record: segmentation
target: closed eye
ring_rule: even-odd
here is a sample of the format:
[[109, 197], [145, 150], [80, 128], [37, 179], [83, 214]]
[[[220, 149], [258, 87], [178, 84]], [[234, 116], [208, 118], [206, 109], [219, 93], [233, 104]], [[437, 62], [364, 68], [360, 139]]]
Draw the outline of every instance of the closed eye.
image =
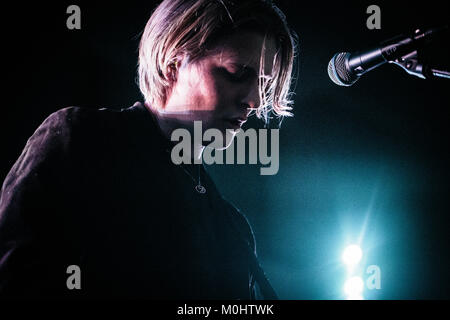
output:
[[222, 68], [225, 72], [229, 80], [236, 82], [244, 82], [251, 79], [256, 79], [258, 78], [266, 83], [267, 83], [271, 82], [273, 78], [269, 75], [266, 75], [258, 76], [258, 74], [254, 68], [244, 65], [232, 64], [230, 68], [226, 67]]
[[254, 76], [255, 75], [252, 68], [245, 68], [241, 68], [237, 71], [233, 71], [227, 70], [227, 73], [229, 77], [232, 81], [245, 81]]

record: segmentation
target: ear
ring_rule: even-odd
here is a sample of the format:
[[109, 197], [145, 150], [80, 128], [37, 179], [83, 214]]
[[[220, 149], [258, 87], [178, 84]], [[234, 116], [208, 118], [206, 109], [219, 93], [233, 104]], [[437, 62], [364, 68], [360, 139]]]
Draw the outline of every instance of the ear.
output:
[[177, 56], [173, 58], [167, 67], [166, 71], [166, 75], [167, 79], [173, 83], [177, 81], [178, 75], [179, 70], [185, 58], [186, 58], [184, 54], [178, 54]]
[[179, 62], [175, 61], [169, 64], [166, 69], [166, 77], [171, 83], [176, 82], [178, 69], [178, 63]]

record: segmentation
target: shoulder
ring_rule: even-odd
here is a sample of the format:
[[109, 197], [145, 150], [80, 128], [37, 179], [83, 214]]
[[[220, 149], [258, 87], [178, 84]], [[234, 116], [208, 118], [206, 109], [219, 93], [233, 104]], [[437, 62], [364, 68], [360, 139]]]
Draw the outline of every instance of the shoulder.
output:
[[95, 150], [99, 146], [99, 142], [112, 141], [109, 143], [118, 142], [113, 136], [126, 137], [127, 128], [131, 128], [136, 127], [136, 121], [129, 120], [133, 118], [139, 118], [138, 110], [132, 107], [119, 110], [115, 109], [101, 108], [97, 109], [84, 107], [71, 106], [57, 110], [49, 115], [38, 127], [28, 139], [20, 156], [13, 166], [12, 171], [27, 172], [38, 166], [49, 166], [56, 163], [60, 165], [66, 164], [73, 154], [85, 154], [89, 151]]
[[253, 250], [256, 256], [256, 242], [253, 230], [249, 221], [247, 217], [236, 207], [229, 201], [222, 197], [228, 212], [230, 213], [232, 220], [233, 218], [234, 223], [239, 230], [239, 231], [245, 238], [250, 246]]
[[93, 129], [97, 128], [98, 129], [116, 125], [121, 121], [125, 124], [127, 119], [128, 121], [138, 114], [141, 110], [135, 106], [121, 109], [105, 108], [93, 108], [74, 106], [59, 109], [48, 116], [41, 125], [40, 128], [64, 128], [67, 130], [74, 130], [82, 127], [87, 129], [91, 128]]
[[98, 139], [105, 138], [110, 141], [114, 136], [121, 137], [125, 137], [130, 130], [136, 130], [139, 119], [142, 118], [143, 110], [135, 105], [135, 106], [120, 109], [106, 108], [93, 108], [74, 106], [62, 108], [51, 114], [47, 117], [37, 129], [30, 139], [31, 141], [38, 140], [45, 141], [46, 145], [58, 142], [64, 146], [72, 146], [78, 143], [95, 143]]

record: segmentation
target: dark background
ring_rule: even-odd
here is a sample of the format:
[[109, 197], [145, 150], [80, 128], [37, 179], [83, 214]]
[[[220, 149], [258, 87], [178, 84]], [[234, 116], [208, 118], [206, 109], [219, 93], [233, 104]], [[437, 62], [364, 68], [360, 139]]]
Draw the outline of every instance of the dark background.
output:
[[[298, 73], [295, 100], [295, 117], [284, 119], [280, 133], [280, 170], [275, 176], [259, 176], [259, 165], [213, 166], [208, 168], [224, 195], [245, 213], [254, 228], [259, 256], [270, 280], [282, 299], [343, 299], [342, 287], [346, 277], [340, 258], [344, 245], [360, 241], [364, 254], [359, 270], [364, 280], [366, 266], [377, 264], [382, 271], [381, 290], [364, 290], [367, 299], [433, 299], [450, 298], [449, 222], [448, 115], [450, 80], [424, 80], [410, 76], [395, 65], [385, 65], [369, 73], [350, 88], [336, 87], [327, 76], [327, 63], [335, 52], [361, 49], [415, 28], [447, 24], [448, 10], [442, 2], [400, 3], [377, 2], [381, 9], [381, 30], [368, 30], [366, 9], [372, 2], [316, 2], [278, 1], [299, 38]], [[0, 143], [0, 179], [4, 178], [25, 145], [27, 139], [50, 113], [67, 106], [123, 108], [143, 99], [135, 82], [139, 36], [156, 2], [63, 2], [56, 4], [24, 4], [17, 2], [4, 11], [2, 47], [4, 72]], [[447, 38], [431, 45], [425, 53], [425, 58], [448, 69], [449, 46]], [[71, 3], [81, 6], [82, 30], [68, 30], [66, 9]], [[263, 127], [261, 121], [251, 120], [249, 126]]]

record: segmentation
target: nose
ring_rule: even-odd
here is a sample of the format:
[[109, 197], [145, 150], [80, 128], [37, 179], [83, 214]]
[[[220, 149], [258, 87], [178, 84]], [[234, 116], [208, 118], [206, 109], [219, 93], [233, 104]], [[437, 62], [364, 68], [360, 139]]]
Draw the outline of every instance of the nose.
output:
[[247, 117], [251, 112], [251, 111], [259, 107], [260, 103], [259, 88], [258, 80], [249, 85], [246, 89], [245, 94], [243, 99], [242, 99], [240, 103], [241, 107], [246, 109], [247, 111]]

